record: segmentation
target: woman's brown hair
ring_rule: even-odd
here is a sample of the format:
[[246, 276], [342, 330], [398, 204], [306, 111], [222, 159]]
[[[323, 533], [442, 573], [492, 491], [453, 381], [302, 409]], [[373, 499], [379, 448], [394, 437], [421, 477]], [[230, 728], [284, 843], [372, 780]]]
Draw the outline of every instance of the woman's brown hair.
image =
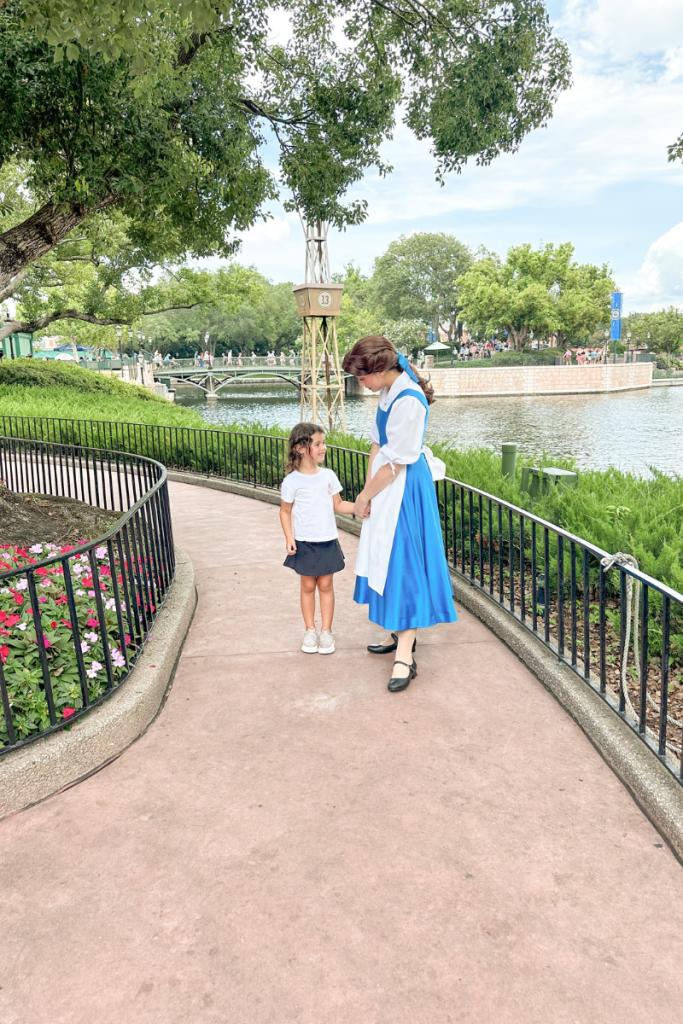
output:
[[[385, 337], [376, 335], [372, 335], [361, 338], [345, 355], [342, 361], [342, 366], [345, 371], [355, 376], [361, 376], [373, 373], [381, 373], [393, 369], [400, 369], [398, 363], [399, 353], [391, 341]], [[411, 369], [415, 374], [429, 404], [434, 402], [434, 391], [428, 379], [424, 377], [411, 365]]]
[[287, 456], [288, 460], [285, 470], [285, 476], [299, 468], [303, 455], [297, 451], [297, 446], [304, 446], [308, 449], [311, 444], [314, 433], [320, 433], [324, 435], [324, 429], [318, 425], [308, 422], [300, 422], [293, 428], [289, 435]]

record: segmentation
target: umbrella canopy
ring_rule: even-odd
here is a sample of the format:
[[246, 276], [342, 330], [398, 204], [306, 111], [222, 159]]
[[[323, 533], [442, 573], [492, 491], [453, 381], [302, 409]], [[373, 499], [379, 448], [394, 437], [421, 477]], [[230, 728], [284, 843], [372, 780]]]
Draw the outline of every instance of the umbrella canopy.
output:
[[439, 341], [436, 341], [425, 347], [423, 351], [434, 351], [450, 349], [451, 347]]

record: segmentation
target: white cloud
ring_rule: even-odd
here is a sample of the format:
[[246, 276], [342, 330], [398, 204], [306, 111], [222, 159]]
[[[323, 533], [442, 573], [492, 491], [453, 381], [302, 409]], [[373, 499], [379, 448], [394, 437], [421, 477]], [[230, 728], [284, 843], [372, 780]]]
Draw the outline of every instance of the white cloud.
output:
[[679, 0], [567, 0], [563, 13], [556, 23], [558, 34], [568, 36], [575, 47], [585, 53], [603, 54], [614, 59], [631, 59], [644, 54], [665, 53], [683, 45], [683, 6]]
[[657, 239], [650, 247], [642, 266], [633, 277], [627, 292], [631, 306], [653, 309], [669, 304], [680, 305], [683, 294], [683, 221]]
[[291, 231], [289, 222], [279, 216], [275, 216], [263, 222], [258, 223], [253, 226], [242, 236], [244, 245], [257, 246], [279, 242], [289, 237]]

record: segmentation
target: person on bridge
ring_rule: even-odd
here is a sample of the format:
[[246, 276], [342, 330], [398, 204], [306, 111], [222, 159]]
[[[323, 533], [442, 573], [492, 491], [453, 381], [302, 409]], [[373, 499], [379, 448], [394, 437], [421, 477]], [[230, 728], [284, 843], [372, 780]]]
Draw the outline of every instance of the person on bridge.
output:
[[357, 377], [360, 385], [380, 394], [376, 420], [371, 432], [372, 445], [366, 482], [355, 503], [354, 511], [363, 521], [356, 565], [355, 602], [369, 605], [369, 619], [391, 633], [392, 641], [368, 646], [370, 653], [382, 654], [397, 651], [388, 690], [395, 692], [405, 689], [418, 672], [414, 656], [417, 629], [456, 620], [453, 593], [443, 545], [442, 530], [433, 480], [445, 477], [445, 465], [423, 445], [433, 390], [428, 381], [417, 374], [387, 338], [370, 335], [359, 340], [343, 358], [343, 370]]
[[[336, 650], [332, 626], [334, 603], [333, 575], [345, 567], [343, 552], [339, 544], [335, 513], [353, 514], [354, 503], [340, 499], [342, 485], [333, 470], [321, 466], [327, 451], [323, 429], [315, 424], [303, 422], [291, 429], [288, 445], [288, 463], [281, 489], [280, 521], [285, 535], [287, 555], [284, 564], [301, 576], [300, 599], [305, 628], [302, 650], [306, 653], [332, 654]], [[315, 590], [319, 593], [322, 628], [319, 634], [315, 626]]]

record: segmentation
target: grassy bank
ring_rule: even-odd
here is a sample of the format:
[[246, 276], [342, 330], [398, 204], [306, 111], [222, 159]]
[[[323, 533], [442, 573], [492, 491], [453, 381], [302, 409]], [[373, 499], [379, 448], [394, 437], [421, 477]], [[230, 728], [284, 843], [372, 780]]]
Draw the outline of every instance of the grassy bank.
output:
[[105, 376], [65, 362], [28, 360], [24, 359], [0, 364], [0, 416], [26, 416], [88, 420], [130, 422], [175, 426], [201, 427], [206, 424], [196, 412], [178, 407], [143, 387], [126, 383], [115, 377]]

